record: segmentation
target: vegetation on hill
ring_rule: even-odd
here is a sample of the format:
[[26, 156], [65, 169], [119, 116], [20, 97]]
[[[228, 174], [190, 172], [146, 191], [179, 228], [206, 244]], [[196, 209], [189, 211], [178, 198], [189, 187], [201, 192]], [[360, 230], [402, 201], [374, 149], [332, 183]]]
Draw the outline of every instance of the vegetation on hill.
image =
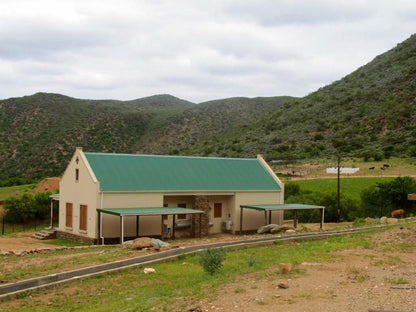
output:
[[39, 93], [34, 95], [0, 101], [0, 181], [12, 177], [36, 178], [61, 175], [76, 146], [81, 146], [88, 151], [128, 153], [175, 154], [234, 157], [253, 157], [257, 154], [264, 154], [268, 160], [277, 159], [290, 161], [328, 157], [339, 153], [344, 156], [361, 157], [366, 160], [381, 160], [392, 156], [416, 158], [416, 34], [342, 79], [322, 88], [303, 98], [280, 97], [262, 98], [233, 98], [202, 103], [198, 105], [167, 95], [159, 95], [130, 101], [98, 100], [82, 100], [56, 94]]
[[87, 151], [133, 153], [137, 150], [140, 138], [148, 128], [153, 126], [161, 119], [196, 105], [167, 95], [156, 96], [127, 102], [106, 100], [102, 101], [80, 100], [56, 94], [39, 93], [34, 95], [0, 101], [0, 180], [15, 176], [26, 177], [40, 177], [61, 175], [74, 151], [76, 146], [83, 146]]
[[256, 122], [225, 136], [213, 138], [197, 146], [192, 146], [183, 152], [194, 154], [204, 154], [205, 147], [209, 146], [212, 151], [211, 155], [233, 155], [233, 142], [238, 142], [241, 156], [251, 156], [257, 153], [262, 153], [269, 159], [284, 159], [289, 160], [319, 158], [339, 153], [356, 157], [362, 157], [368, 160], [379, 160], [393, 156], [416, 156], [416, 34], [399, 44], [393, 49], [377, 57], [372, 61], [344, 78], [318, 90], [303, 98], [291, 100], [276, 108], [270, 113], [260, 118]]
[[[138, 152], [145, 153], [168, 154], [193, 154], [185, 152], [188, 148], [196, 145], [200, 145], [200, 150], [195, 154], [208, 155], [221, 155], [221, 151], [217, 151], [212, 143], [207, 144], [206, 140], [220, 140], [229, 133], [237, 130], [238, 132], [243, 131], [248, 128], [251, 123], [255, 122], [257, 118], [264, 116], [293, 98], [293, 97], [282, 96], [280, 97], [258, 98], [251, 99], [247, 98], [233, 98], [218, 100], [202, 103], [179, 114], [170, 117], [165, 126], [157, 131], [152, 131], [147, 133]], [[240, 139], [235, 139], [227, 146], [223, 147], [227, 156], [241, 157]]]

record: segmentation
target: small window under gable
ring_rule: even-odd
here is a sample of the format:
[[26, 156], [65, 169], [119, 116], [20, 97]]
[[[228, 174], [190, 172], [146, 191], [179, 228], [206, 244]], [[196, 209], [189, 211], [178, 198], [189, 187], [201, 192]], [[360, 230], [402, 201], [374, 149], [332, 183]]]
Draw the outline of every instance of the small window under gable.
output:
[[79, 169], [77, 169], [79, 168], [75, 169], [75, 181], [79, 181]]

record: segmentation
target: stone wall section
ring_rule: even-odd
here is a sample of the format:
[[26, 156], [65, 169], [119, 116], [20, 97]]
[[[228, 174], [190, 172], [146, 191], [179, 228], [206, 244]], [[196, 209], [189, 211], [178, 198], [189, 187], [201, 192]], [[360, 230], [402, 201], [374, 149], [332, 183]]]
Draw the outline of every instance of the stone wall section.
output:
[[58, 230], [56, 233], [56, 238], [61, 239], [65, 239], [81, 243], [86, 244], [88, 244], [92, 245], [97, 244], [97, 239], [92, 238], [74, 234], [72, 233], [61, 231]]
[[[198, 210], [204, 211], [204, 214], [200, 215], [199, 214], [195, 215], [193, 215], [192, 220], [192, 228], [191, 232], [194, 237], [204, 236], [208, 236], [209, 234], [209, 212], [210, 208], [208, 198], [207, 196], [194, 196], [194, 202], [193, 209]], [[200, 217], [201, 219], [201, 230], [200, 227]]]

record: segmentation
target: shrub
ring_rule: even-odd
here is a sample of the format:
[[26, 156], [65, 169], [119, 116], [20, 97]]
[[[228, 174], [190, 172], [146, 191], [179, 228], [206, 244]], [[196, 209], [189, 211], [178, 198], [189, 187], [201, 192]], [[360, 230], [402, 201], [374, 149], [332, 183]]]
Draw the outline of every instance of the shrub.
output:
[[216, 249], [208, 248], [207, 250], [200, 253], [200, 257], [199, 262], [202, 267], [203, 267], [204, 271], [211, 275], [214, 275], [222, 266], [222, 262], [225, 260], [226, 256], [226, 251], [223, 249], [218, 248]]

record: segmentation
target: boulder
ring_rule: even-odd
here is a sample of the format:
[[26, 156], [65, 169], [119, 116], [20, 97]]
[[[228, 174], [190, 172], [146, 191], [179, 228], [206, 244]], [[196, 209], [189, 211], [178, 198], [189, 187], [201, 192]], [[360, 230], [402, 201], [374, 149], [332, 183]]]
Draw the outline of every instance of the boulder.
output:
[[287, 234], [296, 234], [296, 230], [292, 229], [289, 229], [284, 232]]
[[152, 247], [152, 238], [146, 237], [140, 237], [142, 238], [138, 238], [134, 239], [132, 244], [132, 248], [137, 249], [141, 249], [149, 247]]
[[169, 247], [170, 245], [170, 244], [159, 239], [152, 239], [152, 243], [151, 241], [152, 246], [158, 248]]
[[275, 227], [271, 229], [270, 228], [270, 233], [277, 233], [289, 230], [293, 230], [295, 229], [291, 226], [287, 225], [282, 225], [280, 226]]
[[400, 221], [396, 218], [387, 218], [386, 221], [387, 224], [395, 224], [399, 222]]
[[262, 234], [267, 233], [271, 231], [271, 229], [278, 227], [280, 226], [276, 224], [267, 224], [269, 225], [261, 226], [257, 231], [258, 234]]
[[380, 223], [382, 224], [386, 224], [387, 222], [387, 217], [384, 216], [380, 218]]

